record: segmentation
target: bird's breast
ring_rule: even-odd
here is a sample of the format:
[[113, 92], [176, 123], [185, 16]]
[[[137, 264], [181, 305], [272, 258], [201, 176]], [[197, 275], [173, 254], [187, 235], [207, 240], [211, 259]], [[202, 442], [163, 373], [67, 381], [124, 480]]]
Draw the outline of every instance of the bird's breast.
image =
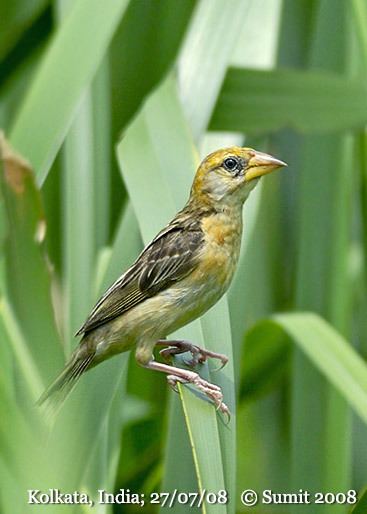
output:
[[204, 218], [202, 225], [204, 240], [196, 267], [189, 275], [166, 290], [161, 292], [162, 304], [167, 306], [166, 313], [161, 307], [162, 321], [160, 326], [165, 325], [166, 333], [170, 333], [203, 314], [218, 301], [227, 289], [233, 276], [237, 264], [240, 248], [242, 228], [242, 220], [216, 215]]
[[202, 225], [202, 229], [204, 233], [204, 243], [199, 268], [205, 277], [209, 277], [220, 286], [228, 287], [229, 283], [233, 276], [238, 260], [240, 249], [242, 229], [242, 219], [241, 214], [234, 213], [232, 216], [228, 213], [221, 213], [204, 218]]

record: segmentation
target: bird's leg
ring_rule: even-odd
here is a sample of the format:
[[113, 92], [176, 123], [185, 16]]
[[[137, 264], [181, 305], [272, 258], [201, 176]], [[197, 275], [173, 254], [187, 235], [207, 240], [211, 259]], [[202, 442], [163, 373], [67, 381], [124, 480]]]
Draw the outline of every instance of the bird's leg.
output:
[[229, 409], [223, 401], [223, 395], [220, 387], [203, 379], [195, 372], [161, 363], [152, 360], [143, 366], [146, 368], [167, 373], [167, 382], [176, 390], [175, 388], [178, 382], [183, 383], [188, 383], [193, 385], [213, 402], [217, 406], [215, 407], [229, 417], [230, 415]]
[[204, 349], [188, 341], [184, 340], [158, 340], [155, 346], [168, 346], [160, 351], [160, 353], [165, 360], [169, 361], [172, 356], [186, 352], [190, 352], [192, 356], [191, 360], [186, 362], [187, 366], [194, 367], [199, 363], [201, 364], [205, 362], [208, 357], [217, 359], [221, 361], [220, 370], [228, 362], [228, 358], [224, 355]]

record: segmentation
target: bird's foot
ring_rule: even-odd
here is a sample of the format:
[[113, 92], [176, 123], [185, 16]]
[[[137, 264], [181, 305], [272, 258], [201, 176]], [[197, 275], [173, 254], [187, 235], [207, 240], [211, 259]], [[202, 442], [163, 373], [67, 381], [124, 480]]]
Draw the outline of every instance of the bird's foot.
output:
[[191, 372], [187, 372], [186, 376], [167, 375], [167, 380], [170, 386], [177, 392], [177, 383], [185, 384], [189, 383], [193, 385], [215, 404], [217, 410], [228, 416], [228, 421], [230, 418], [230, 412], [227, 406], [223, 401], [223, 394], [220, 387], [205, 380], [200, 377], [197, 373]]
[[168, 383], [177, 391], [177, 383], [187, 384], [191, 384], [204, 394], [207, 398], [213, 402], [218, 410], [223, 413], [230, 419], [230, 412], [227, 406], [223, 401], [223, 394], [220, 387], [201, 378], [196, 372], [186, 369], [180, 368], [151, 360], [144, 364], [145, 367], [154, 370], [167, 373]]
[[185, 360], [185, 363], [190, 367], [194, 367], [205, 362], [208, 357], [217, 359], [221, 361], [220, 367], [216, 369], [216, 371], [224, 367], [228, 361], [228, 357], [223, 354], [210, 351], [202, 348], [188, 341], [182, 340], [159, 340], [156, 345], [164, 345], [168, 347], [163, 349], [159, 352], [165, 360], [169, 362], [174, 355], [190, 352], [192, 356], [190, 360]]

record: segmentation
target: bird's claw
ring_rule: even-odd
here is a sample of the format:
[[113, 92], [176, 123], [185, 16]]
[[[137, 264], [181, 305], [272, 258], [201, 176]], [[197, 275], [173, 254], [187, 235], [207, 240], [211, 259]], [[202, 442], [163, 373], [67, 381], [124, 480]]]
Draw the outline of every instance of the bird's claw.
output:
[[220, 387], [207, 381], [203, 379], [196, 373], [190, 373], [185, 378], [174, 375], [168, 375], [167, 380], [170, 386], [177, 392], [177, 383], [187, 384], [188, 383], [192, 384], [208, 398], [213, 402], [217, 410], [228, 416], [228, 422], [230, 419], [230, 412], [227, 406], [223, 401], [223, 394]]
[[222, 354], [204, 349], [198, 346], [186, 341], [172, 341], [168, 347], [161, 350], [160, 354], [166, 361], [170, 361], [172, 356], [181, 353], [190, 352], [193, 358], [189, 359], [186, 359], [185, 362], [186, 365], [192, 368], [196, 367], [199, 364], [205, 363], [208, 357], [217, 359], [221, 361], [221, 365], [212, 371], [217, 371], [221, 369], [226, 365], [228, 361], [228, 357]]
[[226, 365], [228, 361], [228, 357], [223, 354], [218, 353], [209, 351], [193, 345], [193, 348], [189, 350], [192, 355], [192, 358], [188, 360], [185, 360], [185, 364], [186, 364], [190, 367], [195, 367], [199, 364], [203, 364], [207, 361], [208, 357], [217, 359], [221, 361], [221, 365], [211, 371], [218, 371], [222, 369]]
[[181, 378], [173, 375], [168, 375], [167, 377], [167, 381], [170, 387], [177, 393], [179, 393], [177, 386], [177, 384], [178, 382], [184, 384], [188, 382]]

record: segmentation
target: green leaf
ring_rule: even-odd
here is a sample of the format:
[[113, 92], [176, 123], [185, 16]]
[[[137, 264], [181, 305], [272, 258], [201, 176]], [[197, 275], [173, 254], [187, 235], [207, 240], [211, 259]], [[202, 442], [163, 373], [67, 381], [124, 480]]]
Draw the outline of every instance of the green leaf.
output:
[[[78, 386], [68, 400], [59, 415], [50, 437], [49, 458], [53, 459], [55, 471], [64, 487], [77, 487], [84, 483], [83, 479], [96, 450], [99, 446], [102, 438], [106, 435], [106, 428], [109, 418], [118, 424], [122, 424], [122, 418], [119, 413], [115, 399], [116, 394], [121, 395], [120, 407], [122, 412], [124, 403], [124, 396], [119, 387], [127, 366], [128, 354], [125, 353], [95, 368], [92, 372], [85, 375]], [[134, 227], [134, 218], [130, 209], [123, 212], [108, 264], [101, 280], [103, 288], [110, 284], [111, 280], [117, 278], [132, 262], [140, 250], [141, 242], [138, 234]], [[116, 427], [111, 428], [107, 442], [107, 455], [115, 460], [117, 434]], [[74, 466], [66, 473], [62, 463], [72, 461], [75, 455], [79, 456]], [[114, 414], [110, 411], [112, 403], [115, 408]], [[112, 462], [108, 460], [106, 466], [113, 466]]]
[[[216, 458], [213, 449], [213, 443], [219, 439], [218, 427], [216, 420], [216, 414], [211, 406], [207, 403], [189, 393], [186, 388], [179, 386], [181, 394], [184, 413], [189, 433], [190, 441], [192, 449], [196, 472], [198, 479], [200, 492], [207, 491], [218, 494], [220, 490], [225, 491], [225, 489], [218, 489], [219, 484], [224, 484], [224, 478], [223, 474], [224, 470], [221, 460]], [[203, 503], [203, 513], [223, 513], [227, 511], [225, 505], [219, 503], [212, 505]], [[210, 466], [211, 471], [210, 474], [206, 474]], [[206, 422], [202, 423], [204, 418]]]
[[364, 66], [366, 65], [367, 59], [367, 33], [366, 26], [364, 22], [366, 18], [367, 14], [367, 8], [366, 3], [362, 0], [351, 0], [352, 7], [351, 11], [353, 16], [361, 49], [364, 61]]
[[229, 68], [209, 125], [210, 130], [239, 132], [253, 134], [264, 134], [288, 127], [304, 133], [317, 133], [334, 132], [363, 126], [367, 121], [367, 106], [365, 102], [367, 91], [367, 84], [362, 80], [352, 80], [348, 77], [325, 71], [299, 71], [287, 69], [279, 69], [268, 71], [234, 68]]
[[352, 508], [351, 514], [365, 514], [367, 511], [367, 490], [366, 488], [360, 497], [358, 502], [353, 509]]
[[[168, 429], [164, 462], [164, 472], [161, 487], [161, 491], [173, 491], [177, 485], [177, 476], [180, 476], [180, 488], [184, 491], [199, 492], [198, 478], [196, 472], [193, 453], [192, 443], [190, 440], [183, 412], [182, 394], [184, 388], [180, 388], [181, 396], [170, 395], [169, 408]], [[172, 511], [176, 514], [185, 514], [187, 511], [187, 506], [175, 504]], [[161, 507], [160, 512], [168, 512], [172, 509]], [[193, 507], [192, 509], [195, 513], [200, 512], [200, 509]]]
[[13, 309], [25, 336], [28, 348], [39, 369], [39, 373], [44, 381], [50, 380], [54, 366], [63, 362], [63, 353], [55, 323], [51, 297], [51, 279], [44, 250], [46, 226], [40, 193], [35, 184], [33, 173], [26, 162], [12, 151], [10, 147], [2, 136], [0, 143], [1, 163], [1, 175], [0, 179], [6, 210], [7, 221], [6, 260], [7, 290]]
[[74, 4], [64, 23], [60, 26], [47, 51], [13, 127], [10, 138], [14, 147], [31, 162], [36, 171], [38, 184], [42, 184], [70, 126], [83, 93], [95, 74], [126, 7], [128, 0], [112, 0], [105, 5], [98, 0], [78, 0]]
[[0, 19], [0, 60], [16, 45], [18, 39], [39, 15], [49, 2], [49, 0], [14, 0], [5, 6], [3, 6]]
[[241, 379], [239, 394], [241, 402], [255, 399], [271, 390], [288, 371], [290, 362], [290, 349], [282, 334], [278, 331], [268, 327], [264, 327], [264, 334], [259, 335], [256, 341], [253, 339], [248, 340], [244, 350], [244, 358], [242, 362]]
[[0, 331], [4, 336], [3, 341], [7, 342], [15, 358], [17, 365], [20, 369], [31, 394], [31, 397], [35, 402], [42, 392], [44, 387], [44, 385], [38, 371], [38, 364], [32, 356], [28, 346], [10, 306], [5, 299], [1, 299], [0, 304]]
[[318, 315], [311, 313], [289, 313], [273, 315], [275, 316], [254, 326], [246, 336], [249, 340], [253, 339], [252, 344], [256, 344], [257, 340], [265, 334], [264, 330], [267, 326], [273, 330], [281, 328], [294, 343], [307, 357], [311, 362], [314, 368], [324, 376], [344, 398], [365, 423], [367, 423], [367, 365], [354, 349], [350, 345], [331, 325]]
[[110, 86], [110, 72], [109, 61], [106, 57], [102, 62], [94, 80], [92, 86], [93, 131], [93, 140], [94, 160], [93, 164], [94, 176], [94, 200], [95, 204], [94, 209], [95, 216], [93, 220], [95, 236], [95, 245], [97, 249], [108, 243], [109, 239], [110, 212], [111, 194], [111, 178], [112, 156], [113, 159], [111, 139], [112, 134], [111, 129], [111, 109]]
[[131, 1], [112, 43], [110, 53], [112, 93], [112, 112], [113, 134], [119, 134], [126, 126], [140, 107], [143, 100], [159, 83], [173, 65], [185, 34], [186, 29], [196, 4], [196, 0], [187, 0], [176, 2], [172, 9], [172, 0], [155, 0], [153, 1]]
[[[316, 124], [312, 133], [305, 138], [284, 139], [283, 151], [288, 153], [297, 172], [294, 177], [296, 188], [287, 193], [296, 198], [294, 215], [300, 222], [293, 228], [298, 247], [295, 255], [297, 270], [295, 284], [296, 293], [295, 306], [296, 310], [308, 310], [316, 312], [324, 317], [347, 338], [351, 339], [350, 331], [352, 315], [350, 296], [351, 289], [348, 274], [347, 261], [350, 242], [352, 183], [353, 175], [350, 171], [354, 166], [349, 138], [343, 133], [319, 134]], [[342, 395], [325, 380], [300, 350], [295, 350], [293, 362], [292, 385], [291, 460], [292, 486], [295, 490], [301, 487], [311, 491], [326, 490], [342, 491], [349, 489], [352, 477], [351, 468], [351, 412]], [[340, 79], [347, 77], [353, 90], [356, 84], [350, 66], [350, 29], [347, 4], [342, 0], [325, 0], [321, 2], [306, 2], [295, 7], [294, 2], [286, 0], [283, 5], [284, 19], [281, 29], [282, 41], [283, 63], [288, 66], [307, 66], [312, 73], [337, 73]], [[341, 510], [338, 505], [315, 505], [315, 513], [335, 514]], [[347, 98], [347, 94], [335, 107], [334, 114], [344, 112], [343, 103]], [[329, 85], [335, 99], [340, 95], [326, 77], [324, 85]], [[348, 108], [352, 114], [356, 109], [353, 99], [347, 100]], [[307, 508], [299, 505], [293, 507], [295, 513], [302, 512]], [[325, 102], [330, 114], [333, 108], [331, 103]], [[335, 121], [331, 128], [344, 128]], [[296, 52], [302, 47], [303, 53], [295, 58]], [[295, 37], [294, 26], [301, 27]], [[284, 252], [283, 260], [288, 260], [288, 252]], [[350, 122], [349, 114], [342, 118]], [[307, 447], [302, 443], [307, 436]], [[325, 91], [321, 84], [321, 93]], [[288, 61], [284, 62], [287, 53]]]
[[94, 230], [98, 216], [94, 209], [95, 205], [93, 199], [98, 193], [94, 189], [93, 158], [94, 154], [93, 143], [93, 124], [91, 98], [91, 93], [88, 89], [78, 109], [76, 117], [66, 138], [63, 150], [63, 213], [64, 237], [63, 241], [64, 275], [63, 280], [66, 293], [65, 312], [65, 325], [64, 329], [66, 349], [70, 349], [73, 341], [73, 336], [85, 320], [95, 298], [92, 297], [92, 274], [94, 270], [95, 238]]
[[238, 35], [252, 0], [233, 0], [227, 3], [220, 0], [212, 0], [199, 2], [179, 58], [179, 72], [180, 96], [185, 113], [195, 140], [199, 138], [206, 129], [227, 69], [228, 63], [238, 39]]
[[[361, 132], [357, 140], [358, 144], [359, 157], [358, 162], [361, 174], [360, 181], [361, 202], [362, 212], [362, 221], [363, 225], [362, 234], [362, 238], [364, 245], [364, 254], [367, 255], [367, 166], [366, 162], [367, 148], [367, 138], [366, 127]], [[360, 0], [352, 0], [353, 7], [352, 12], [356, 26], [359, 46], [361, 53], [361, 65], [363, 70], [365, 70], [367, 65], [367, 30], [366, 25], [363, 21], [367, 15], [367, 7], [366, 3]]]

